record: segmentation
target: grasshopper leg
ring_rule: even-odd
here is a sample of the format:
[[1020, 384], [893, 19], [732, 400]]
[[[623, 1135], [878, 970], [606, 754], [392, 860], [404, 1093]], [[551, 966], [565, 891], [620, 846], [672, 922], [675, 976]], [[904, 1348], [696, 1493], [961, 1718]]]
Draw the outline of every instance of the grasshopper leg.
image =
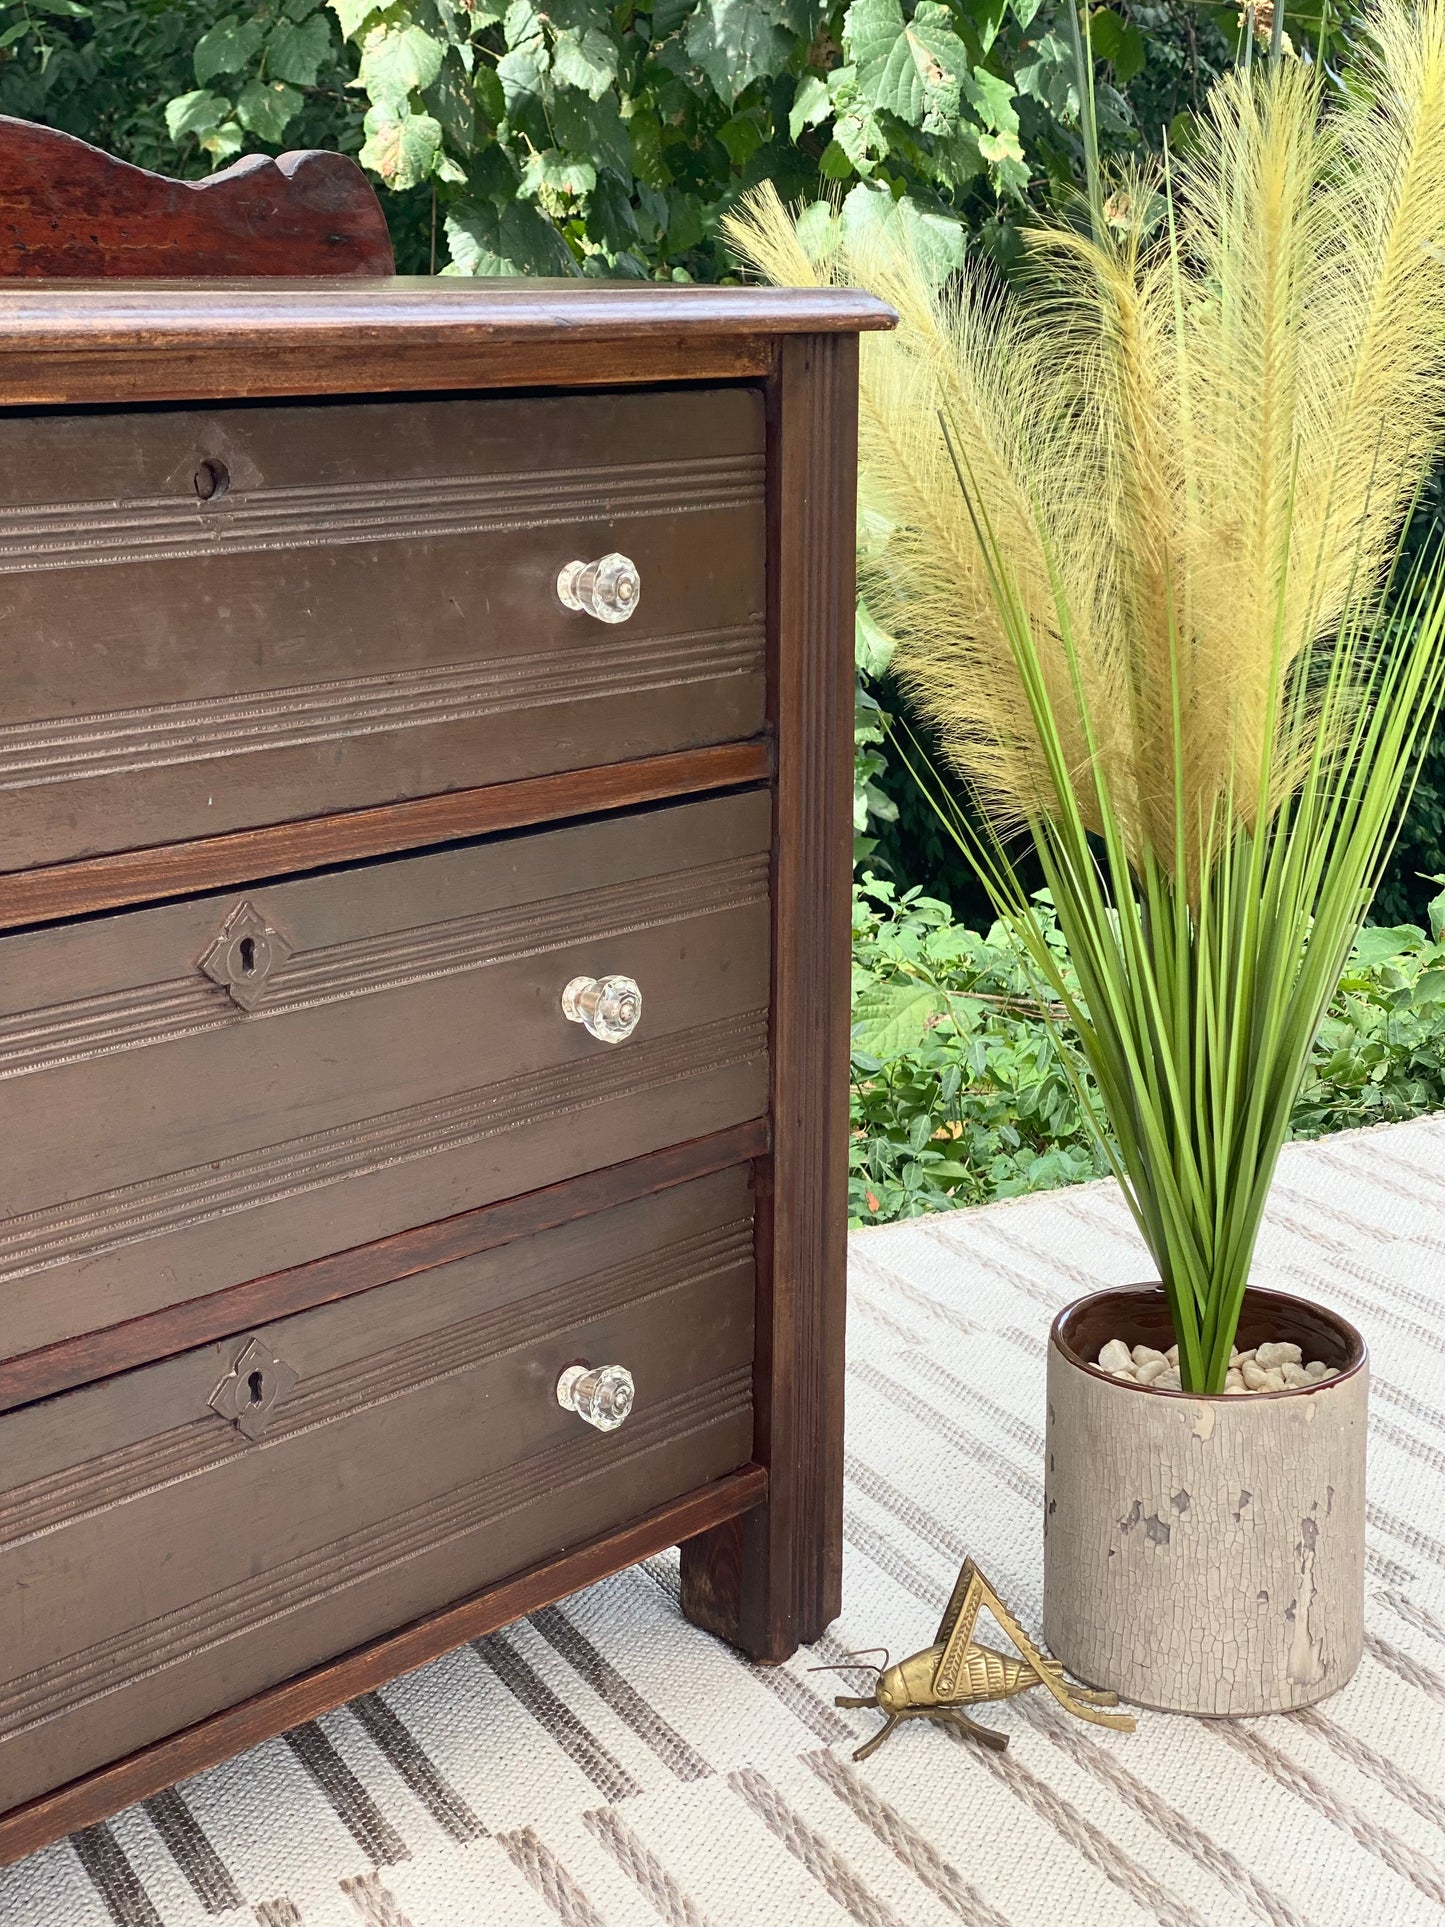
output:
[[864, 1760], [877, 1751], [899, 1722], [900, 1715], [891, 1715], [887, 1719], [883, 1727], [867, 1742], [853, 1753], [852, 1757], [855, 1762]]
[[934, 1718], [950, 1721], [993, 1750], [1001, 1752], [1008, 1748], [1008, 1736], [974, 1721], [957, 1709], [935, 1712]]
[[875, 1706], [877, 1703], [875, 1697], [837, 1696], [834, 1704], [839, 1707], [850, 1708], [862, 1708]]

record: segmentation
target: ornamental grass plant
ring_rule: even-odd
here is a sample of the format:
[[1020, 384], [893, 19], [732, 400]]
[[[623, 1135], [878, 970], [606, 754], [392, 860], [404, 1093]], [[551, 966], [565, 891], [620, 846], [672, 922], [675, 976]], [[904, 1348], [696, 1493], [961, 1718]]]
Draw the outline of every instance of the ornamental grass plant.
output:
[[[858, 282], [897, 308], [898, 332], [863, 343], [859, 470], [867, 530], [862, 579], [872, 613], [897, 639], [896, 671], [976, 806], [949, 819], [1091, 1076], [1078, 1087], [1168, 1293], [1185, 1390], [1222, 1392], [1265, 1203], [1315, 1036], [1367, 912], [1445, 682], [1445, 566], [1438, 546], [1407, 562], [1401, 532], [1445, 439], [1445, 0], [1378, 0], [1344, 87], [1276, 52], [1216, 84], [1191, 151], [1109, 184], [1091, 163], [1087, 207], [1032, 232], [1025, 279], [1006, 288], [975, 262], [940, 288], [900, 226], [843, 247], [837, 224], [790, 217], [771, 188], [758, 191], [731, 222], [733, 247], [781, 285]], [[1020, 846], [1036, 851], [1071, 967], [1065, 970], [1012, 860]]]

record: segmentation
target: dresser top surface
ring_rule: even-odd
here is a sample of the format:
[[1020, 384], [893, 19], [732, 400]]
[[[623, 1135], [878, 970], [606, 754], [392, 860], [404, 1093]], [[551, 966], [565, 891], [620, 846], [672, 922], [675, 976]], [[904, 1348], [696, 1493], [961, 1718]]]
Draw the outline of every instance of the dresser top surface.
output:
[[[29, 404], [396, 390], [667, 379], [693, 373], [706, 376], [763, 373], [781, 338], [804, 334], [846, 334], [892, 327], [893, 311], [863, 291], [552, 280], [466, 280], [444, 277], [327, 280], [288, 278], [197, 280], [19, 280], [0, 283], [0, 403]], [[558, 348], [576, 359], [574, 374], [558, 364]]]

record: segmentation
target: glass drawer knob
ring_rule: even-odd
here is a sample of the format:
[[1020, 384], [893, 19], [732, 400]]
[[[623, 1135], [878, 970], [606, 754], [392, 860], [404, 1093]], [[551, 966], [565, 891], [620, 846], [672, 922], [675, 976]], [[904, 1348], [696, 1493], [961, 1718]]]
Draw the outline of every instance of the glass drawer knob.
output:
[[634, 1399], [634, 1381], [628, 1369], [617, 1365], [592, 1368], [584, 1364], [576, 1364], [563, 1371], [556, 1384], [556, 1396], [559, 1406], [575, 1413], [599, 1431], [609, 1432], [620, 1427], [632, 1411]]
[[562, 993], [562, 1008], [567, 1019], [583, 1025], [594, 1038], [610, 1044], [619, 1043], [631, 1035], [642, 1015], [642, 994], [636, 982], [627, 976], [612, 975], [599, 979], [584, 976], [572, 979]]
[[558, 596], [566, 608], [587, 613], [605, 623], [621, 623], [633, 615], [640, 599], [640, 576], [634, 563], [625, 555], [614, 552], [590, 562], [575, 560], [568, 563], [558, 572], [557, 585]]

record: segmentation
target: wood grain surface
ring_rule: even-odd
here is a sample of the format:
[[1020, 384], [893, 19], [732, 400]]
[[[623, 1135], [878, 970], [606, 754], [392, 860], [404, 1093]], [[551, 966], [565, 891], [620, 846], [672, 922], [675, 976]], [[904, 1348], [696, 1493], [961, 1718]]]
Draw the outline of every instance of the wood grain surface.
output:
[[[757, 1117], [766, 1112], [770, 798], [756, 789], [311, 875], [0, 937], [0, 1208], [0, 1318], [7, 1352], [29, 1351], [274, 1271]], [[642, 985], [641, 1021], [616, 1047], [565, 1019], [561, 992], [574, 977], [615, 973]], [[239, 917], [255, 932], [244, 1005], [202, 967]]]
[[767, 1472], [751, 1463], [678, 1500], [662, 1505], [617, 1531], [600, 1536], [249, 1699], [95, 1773], [20, 1806], [0, 1818], [0, 1863], [9, 1864], [70, 1833], [339, 1705], [433, 1659], [760, 1504], [767, 1492]]
[[201, 181], [180, 181], [135, 167], [55, 129], [0, 115], [0, 277], [181, 277], [236, 274], [291, 276], [375, 276], [391, 274], [394, 263], [386, 222], [374, 190], [355, 160], [338, 153], [317, 151], [247, 156]]
[[345, 1299], [579, 1218], [763, 1156], [769, 1143], [767, 1120], [760, 1118], [722, 1132], [684, 1142], [653, 1153], [325, 1257], [0, 1362], [0, 1413], [308, 1309]]
[[683, 1547], [683, 1600], [690, 1617], [761, 1659], [778, 1660], [817, 1638], [841, 1606], [844, 1351], [849, 1031], [849, 892], [852, 834], [849, 752], [852, 724], [857, 340], [852, 335], [787, 340], [772, 395], [771, 501], [773, 570], [771, 708], [777, 742], [771, 1055], [773, 1151], [760, 1176], [758, 1219], [757, 1457], [770, 1467], [769, 1505]]
[[[758, 390], [736, 386], [665, 393], [391, 400], [0, 417], [0, 873], [750, 738], [764, 725], [764, 409]], [[621, 550], [636, 564], [642, 588], [630, 619], [614, 626], [561, 603], [559, 569]]]
[[[735, 1167], [346, 1300], [313, 1309], [0, 1418], [0, 1597], [22, 1601], [0, 1653], [0, 1806], [11, 1807], [341, 1652], [726, 1474], [751, 1457], [754, 1288], [751, 1190], [746, 1167]], [[636, 1403], [624, 1426], [602, 1433], [557, 1403], [558, 1375], [576, 1360], [627, 1367], [636, 1383]], [[216, 1408], [216, 1390], [231, 1374], [240, 1404], [259, 1408], [255, 1438]]]
[[48, 923], [151, 900], [223, 887], [574, 816], [588, 815], [765, 780], [773, 768], [771, 741], [764, 739], [644, 758], [291, 823], [0, 876], [0, 929]]
[[397, 278], [378, 282], [14, 283], [0, 290], [0, 403], [75, 403], [549, 386], [574, 387], [755, 377], [772, 369], [782, 336], [891, 327], [892, 311], [854, 290], [786, 290], [624, 283]]

